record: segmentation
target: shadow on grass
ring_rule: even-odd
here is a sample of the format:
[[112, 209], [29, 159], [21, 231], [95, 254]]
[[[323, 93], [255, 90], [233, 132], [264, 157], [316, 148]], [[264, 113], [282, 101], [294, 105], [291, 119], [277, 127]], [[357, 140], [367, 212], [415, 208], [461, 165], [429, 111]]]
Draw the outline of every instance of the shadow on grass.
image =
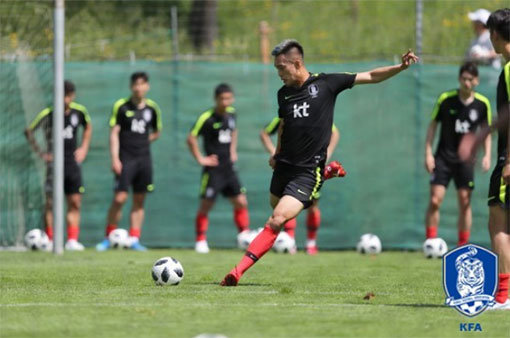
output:
[[[241, 283], [237, 285], [237, 287], [250, 286], [258, 286], [263, 287], [272, 286], [272, 284], [264, 283]], [[220, 282], [197, 282], [193, 283], [188, 283], [188, 285], [211, 285], [220, 286]]]

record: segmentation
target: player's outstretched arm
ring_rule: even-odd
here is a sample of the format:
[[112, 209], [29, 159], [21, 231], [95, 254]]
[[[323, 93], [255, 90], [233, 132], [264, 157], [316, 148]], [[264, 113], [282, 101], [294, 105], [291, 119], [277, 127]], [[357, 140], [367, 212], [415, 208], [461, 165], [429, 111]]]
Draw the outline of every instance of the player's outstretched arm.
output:
[[196, 159], [197, 163], [203, 166], [212, 167], [218, 166], [219, 162], [217, 155], [203, 156], [200, 150], [198, 143], [198, 138], [191, 133], [189, 133], [187, 139], [188, 147], [192, 156]]
[[110, 146], [111, 164], [112, 170], [116, 175], [120, 175], [122, 170], [122, 164], [120, 160], [119, 153], [119, 147], [120, 143], [119, 141], [120, 125], [115, 125], [111, 128], [110, 133]]
[[80, 147], [76, 149], [75, 154], [74, 152], [75, 159], [77, 163], [82, 163], [85, 159], [87, 155], [89, 148], [91, 139], [92, 131], [92, 125], [89, 121], [84, 128], [82, 140]]
[[408, 68], [412, 63], [416, 63], [419, 59], [410, 49], [408, 52], [402, 55], [402, 63], [398, 65], [377, 68], [370, 71], [358, 73], [357, 72], [354, 84], [369, 84], [378, 83], [388, 79], [396, 75], [402, 71]]
[[266, 129], [262, 129], [260, 132], [260, 138], [263, 145], [267, 152], [271, 155], [272, 155], [275, 153], [275, 149], [276, 150], [274, 145], [269, 134], [264, 130]]
[[437, 122], [436, 120], [432, 120], [429, 125], [426, 136], [425, 147], [425, 168], [427, 172], [431, 174], [435, 168], [435, 159], [433, 154], [432, 145], [435, 135], [437, 127]]
[[335, 127], [336, 128], [333, 128], [331, 137], [330, 142], [327, 149], [327, 162], [328, 162], [336, 147], [338, 143], [340, 138], [340, 134], [339, 130]]

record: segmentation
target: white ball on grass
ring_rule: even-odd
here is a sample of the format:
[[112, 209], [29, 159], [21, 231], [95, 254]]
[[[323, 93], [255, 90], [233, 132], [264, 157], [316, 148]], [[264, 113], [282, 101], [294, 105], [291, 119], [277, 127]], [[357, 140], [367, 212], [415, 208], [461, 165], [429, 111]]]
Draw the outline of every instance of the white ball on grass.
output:
[[278, 253], [291, 253], [295, 252], [296, 244], [294, 239], [288, 235], [285, 231], [281, 231], [277, 237], [274, 244], [273, 245], [273, 250]]
[[114, 230], [110, 232], [108, 238], [110, 242], [110, 246], [115, 249], [118, 249], [129, 248], [131, 243], [130, 243], [128, 231], [124, 229], [118, 229]]
[[154, 264], [152, 268], [151, 274], [155, 284], [160, 286], [167, 285], [178, 285], [182, 280], [184, 275], [184, 271], [182, 266], [180, 262], [174, 258], [170, 257], [164, 257], [157, 260]]
[[448, 250], [448, 248], [446, 242], [441, 238], [432, 238], [425, 240], [423, 244], [423, 251], [426, 258], [441, 258]]
[[51, 243], [47, 234], [43, 231], [39, 229], [32, 229], [25, 234], [24, 240], [25, 244], [28, 249], [46, 251], [50, 249]]
[[373, 234], [369, 233], [368, 233], [361, 236], [359, 241], [357, 244], [356, 248], [359, 253], [364, 254], [379, 254], [382, 250], [382, 245], [380, 240], [379, 237]]

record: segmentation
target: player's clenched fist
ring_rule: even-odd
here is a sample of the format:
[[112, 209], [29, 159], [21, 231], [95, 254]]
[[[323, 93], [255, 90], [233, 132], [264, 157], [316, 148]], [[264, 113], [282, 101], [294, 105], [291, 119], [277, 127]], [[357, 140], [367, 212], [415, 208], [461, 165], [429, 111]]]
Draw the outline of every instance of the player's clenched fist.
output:
[[120, 175], [122, 171], [122, 162], [118, 159], [112, 161], [112, 170], [116, 175]]

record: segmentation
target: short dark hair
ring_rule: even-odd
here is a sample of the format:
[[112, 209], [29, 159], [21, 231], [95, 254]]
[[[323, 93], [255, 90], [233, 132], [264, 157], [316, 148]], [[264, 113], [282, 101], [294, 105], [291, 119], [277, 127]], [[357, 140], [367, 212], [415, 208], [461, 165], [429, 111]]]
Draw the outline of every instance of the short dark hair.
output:
[[228, 84], [224, 83], [219, 83], [221, 84], [217, 85], [214, 91], [214, 94], [215, 98], [224, 93], [233, 93], [233, 91], [232, 87]]
[[285, 54], [292, 49], [296, 48], [303, 59], [304, 53], [303, 48], [300, 43], [296, 40], [292, 39], [286, 39], [281, 42], [277, 45], [275, 46], [271, 54], [276, 57], [277, 56], [283, 54]]
[[463, 63], [460, 68], [459, 71], [459, 76], [463, 75], [461, 74], [465, 72], [466, 72], [474, 76], [474, 77], [478, 77], [479, 73], [476, 63], [470, 61], [466, 61], [468, 62]]
[[138, 71], [133, 73], [130, 78], [130, 83], [133, 84], [139, 79], [143, 79], [145, 82], [149, 82], [149, 77], [147, 73], [142, 71]]
[[486, 25], [491, 32], [495, 31], [506, 41], [510, 41], [510, 8], [505, 8], [497, 10], [491, 14], [488, 20]]
[[64, 83], [64, 95], [67, 96], [76, 92], [76, 89], [74, 83], [69, 80], [65, 80]]

